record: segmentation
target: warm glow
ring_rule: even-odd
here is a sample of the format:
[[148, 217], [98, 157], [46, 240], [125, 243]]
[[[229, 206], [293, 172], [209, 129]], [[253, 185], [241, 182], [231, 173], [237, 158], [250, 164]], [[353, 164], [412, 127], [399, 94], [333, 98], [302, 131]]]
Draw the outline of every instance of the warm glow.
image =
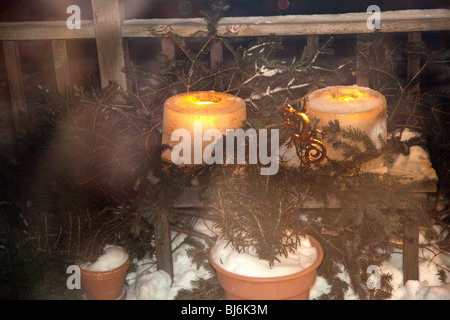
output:
[[354, 89], [350, 89], [348, 90], [342, 90], [333, 94], [332, 98], [333, 98], [339, 101], [340, 102], [346, 102], [353, 101], [367, 95], [362, 93], [358, 90]]
[[215, 128], [217, 125], [216, 120], [217, 122], [217, 116], [211, 116], [197, 115], [193, 117], [194, 122], [197, 121], [201, 122], [202, 124], [203, 131], [207, 130], [208, 129]]
[[202, 105], [203, 103], [203, 105], [212, 104], [216, 102], [210, 101], [197, 101], [199, 102], [195, 102], [195, 104], [200, 105], [198, 104]]
[[[339, 121], [340, 128], [350, 128], [357, 129], [367, 134], [372, 140], [377, 148], [381, 147], [380, 137], [385, 142], [387, 138], [387, 102], [385, 97], [380, 93], [369, 88], [355, 85], [350, 86], [331, 86], [316, 90], [308, 94], [307, 109], [307, 114], [310, 119], [316, 119], [320, 121], [318, 125], [319, 129], [325, 129], [330, 122]], [[328, 152], [327, 156], [331, 159], [345, 159], [343, 153], [326, 140], [324, 142]]]
[[[225, 134], [227, 129], [237, 129], [241, 127], [243, 122], [246, 118], [246, 106], [243, 100], [230, 94], [212, 91], [196, 91], [177, 94], [167, 99], [164, 104], [162, 136], [162, 143], [174, 147], [180, 144], [176, 137], [172, 137], [173, 133], [179, 134], [189, 132], [191, 138], [190, 145], [191, 153], [192, 159], [183, 163], [188, 164], [201, 164], [196, 162], [200, 158], [194, 159], [195, 150], [194, 146], [199, 143], [202, 145], [201, 151], [212, 142], [201, 140], [203, 134], [210, 129]], [[165, 160], [172, 161], [172, 150], [166, 149], [162, 155]]]
[[338, 97], [338, 101], [344, 102], [342, 101], [351, 101], [355, 100], [355, 97], [351, 96], [341, 96], [343, 97]]
[[209, 93], [210, 92], [206, 92], [201, 94], [197, 93], [190, 95], [186, 95], [185, 99], [193, 104], [198, 105], [208, 105], [216, 103], [222, 102], [223, 99], [218, 95]]

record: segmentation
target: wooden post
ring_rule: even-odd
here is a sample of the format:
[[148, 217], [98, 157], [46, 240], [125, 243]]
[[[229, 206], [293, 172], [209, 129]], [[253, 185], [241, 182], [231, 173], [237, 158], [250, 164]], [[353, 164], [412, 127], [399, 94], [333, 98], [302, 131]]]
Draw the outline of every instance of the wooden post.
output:
[[167, 212], [163, 212], [156, 223], [154, 224], [155, 230], [155, 240], [156, 250], [157, 266], [158, 270], [164, 270], [171, 276], [172, 280], [174, 275], [173, 270], [173, 266], [172, 255], [171, 242], [170, 227], [167, 215]]
[[409, 280], [419, 280], [419, 225], [416, 219], [414, 219], [414, 209], [407, 212], [404, 209], [405, 218], [404, 222], [403, 243], [403, 280], [405, 284]]
[[27, 116], [27, 108], [26, 104], [23, 80], [19, 50], [17, 41], [3, 41], [3, 45], [6, 69], [11, 99], [12, 114], [16, 131], [21, 129], [17, 127], [18, 123], [19, 117], [21, 113]]
[[319, 36], [315, 35], [310, 35], [308, 36], [307, 37], [307, 44], [308, 56], [307, 54], [308, 60], [311, 60], [314, 56], [316, 54], [319, 41]]
[[68, 60], [66, 44], [66, 40], [52, 40], [51, 43], [53, 56], [53, 60], [55, 72], [56, 86], [59, 94], [65, 94], [68, 86], [70, 85], [70, 74]]
[[128, 64], [128, 49], [126, 39], [122, 38], [121, 28], [124, 17], [123, 0], [91, 0], [92, 2], [97, 49], [99, 63], [101, 84], [102, 88], [107, 87], [110, 81], [114, 81], [118, 83], [123, 90], [127, 90], [129, 86], [126, 76], [122, 69]]
[[[420, 60], [420, 54], [416, 54], [412, 53], [408, 54], [407, 61], [407, 80], [409, 81], [419, 72], [420, 68], [421, 61]], [[420, 44], [422, 40], [421, 37], [421, 32], [410, 32], [412, 33], [408, 33], [408, 43], [411, 44]], [[418, 81], [414, 86], [410, 87], [409, 90], [411, 92], [415, 92], [419, 91], [420, 86]]]
[[360, 37], [358, 35], [357, 40], [357, 47], [360, 51], [357, 54], [357, 85], [367, 87], [369, 87], [369, 78], [367, 74], [362, 74], [361, 71], [361, 67], [365, 58], [363, 57], [368, 56], [369, 52], [369, 43], [365, 41]]
[[[403, 280], [405, 284], [409, 280], [419, 280], [419, 224], [416, 218], [417, 213], [412, 209], [407, 216], [405, 215], [403, 238]], [[420, 70], [420, 54], [408, 54], [407, 63], [407, 78], [409, 82]], [[408, 34], [408, 42], [411, 44], [420, 44], [421, 40], [421, 32], [412, 32]], [[408, 90], [413, 93], [419, 91], [419, 81], [413, 86]]]
[[[306, 44], [307, 52], [307, 57], [309, 61], [311, 61], [316, 53], [318, 48], [319, 40], [319, 36], [313, 35], [309, 35], [311, 36], [307, 36], [307, 46]], [[309, 93], [318, 89], [318, 87], [317, 85], [313, 85], [308, 87], [308, 93]]]
[[222, 42], [218, 41], [219, 40], [215, 40], [212, 42], [210, 54], [211, 70], [216, 70], [219, 66], [223, 61], [223, 49]]
[[175, 46], [174, 41], [170, 38], [161, 38], [162, 49], [162, 53], [167, 56], [167, 58], [171, 59], [171, 60], [175, 59]]

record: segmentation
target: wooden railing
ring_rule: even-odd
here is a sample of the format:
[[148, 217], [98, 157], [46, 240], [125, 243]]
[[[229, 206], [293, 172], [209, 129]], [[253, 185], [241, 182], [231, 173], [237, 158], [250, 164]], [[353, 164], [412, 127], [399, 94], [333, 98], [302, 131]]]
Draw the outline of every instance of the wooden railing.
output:
[[[166, 19], [124, 20], [123, 0], [92, 0], [94, 21], [81, 21], [81, 29], [68, 29], [65, 21], [41, 22], [22, 22], [0, 23], [0, 39], [3, 43], [4, 53], [13, 113], [15, 123], [20, 112], [27, 113], [25, 94], [18, 42], [22, 40], [51, 40], [57, 91], [64, 93], [70, 81], [69, 62], [65, 40], [74, 39], [96, 39], [101, 85], [106, 88], [110, 80], [116, 82], [125, 90], [129, 87], [126, 76], [122, 71], [128, 64], [128, 55], [127, 38], [161, 38], [161, 50], [169, 57], [174, 57], [175, 53], [174, 43], [166, 36], [170, 31], [182, 37], [203, 37], [207, 35], [206, 23], [203, 18], [185, 19]], [[275, 35], [282, 36], [306, 36], [308, 49], [312, 52], [317, 45], [320, 35], [341, 34], [361, 34], [374, 33], [367, 26], [368, 13], [349, 13], [343, 14], [249, 17], [225, 17], [219, 22], [218, 31], [223, 37], [239, 37]], [[381, 32], [387, 33], [400, 32], [408, 32], [410, 42], [421, 42], [421, 32], [450, 30], [450, 9], [434, 9], [430, 10], [409, 10], [381, 12]], [[221, 43], [217, 42], [212, 45], [211, 56], [211, 66], [217, 65], [223, 58]], [[420, 67], [419, 61], [413, 57], [408, 60], [408, 76]], [[368, 80], [359, 75], [356, 83], [368, 86]]]

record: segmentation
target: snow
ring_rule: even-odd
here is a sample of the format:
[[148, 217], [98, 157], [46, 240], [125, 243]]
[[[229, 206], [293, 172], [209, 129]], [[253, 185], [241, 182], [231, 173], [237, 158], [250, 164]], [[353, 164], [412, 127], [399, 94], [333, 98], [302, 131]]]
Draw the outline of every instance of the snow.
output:
[[406, 180], [419, 181], [426, 179], [437, 181], [438, 179], [436, 172], [432, 166], [427, 152], [421, 146], [411, 146], [408, 155], [399, 154], [394, 156], [394, 161], [391, 167], [387, 167], [384, 163], [384, 161], [381, 157], [373, 160], [367, 163], [364, 168], [365, 172], [377, 173], [379, 174], [390, 173], [397, 176], [400, 176]]
[[[408, 180], [418, 181], [426, 179], [437, 181], [438, 179], [435, 169], [433, 168], [428, 154], [426, 150], [419, 146], [411, 146], [408, 155], [399, 154], [394, 156], [394, 161], [391, 167], [386, 166], [382, 157], [377, 158], [368, 162], [363, 168], [365, 172], [384, 174], [389, 172], [391, 174], [402, 177]], [[301, 164], [296, 153], [295, 148], [287, 148], [285, 144], [281, 144], [280, 147], [280, 158], [284, 164], [290, 167], [297, 167]], [[401, 141], [406, 141], [412, 138], [418, 137], [419, 133], [406, 129], [401, 132], [396, 134], [401, 134]]]
[[266, 92], [262, 94], [262, 96], [255, 93], [252, 93], [250, 98], [247, 98], [243, 100], [246, 102], [252, 102], [252, 100], [258, 100], [262, 98], [262, 97], [266, 97], [279, 92], [283, 91], [292, 90], [304, 87], [311, 85], [310, 83], [306, 83], [295, 85], [291, 85], [292, 81], [285, 87], [279, 87], [272, 89], [270, 87], [267, 87]]
[[[282, 24], [322, 23], [332, 23], [358, 21], [365, 23], [370, 14], [365, 12], [359, 13], [325, 14], [299, 15], [263, 16], [237, 17], [225, 17], [220, 20], [219, 26], [247, 25]], [[381, 17], [383, 21], [394, 20], [410, 20], [436, 18], [448, 18], [450, 10], [446, 9], [421, 10], [413, 9], [411, 10], [387, 11], [381, 11]], [[204, 18], [171, 18], [169, 19], [133, 19], [125, 20], [123, 24], [130, 25], [205, 25]]]
[[103, 249], [104, 253], [93, 263], [88, 263], [81, 265], [81, 268], [88, 271], [96, 272], [100, 272], [109, 271], [117, 268], [123, 265], [127, 260], [129, 255], [127, 251], [123, 248], [119, 246], [113, 245], [106, 245]]
[[[392, 281], [393, 289], [391, 300], [450, 300], [450, 283], [442, 284], [439, 279], [437, 274], [438, 268], [442, 267], [447, 268], [450, 266], [450, 253], [441, 252], [440, 254], [436, 255], [432, 252], [434, 245], [426, 242], [422, 234], [420, 240], [421, 244], [427, 244], [427, 246], [421, 249], [419, 255], [419, 280], [410, 280], [403, 284], [403, 273], [402, 269], [403, 265], [403, 254], [401, 250], [396, 250], [388, 261], [386, 261], [379, 267], [382, 274], [391, 274], [393, 277]], [[316, 281], [310, 292], [310, 299], [317, 299], [322, 295], [330, 292], [331, 287], [324, 278], [317, 276]], [[358, 300], [359, 298], [350, 287], [343, 298], [346, 300]], [[341, 265], [341, 271], [338, 277], [345, 282], [350, 283], [350, 278]]]
[[[403, 284], [403, 275], [402, 271], [403, 259], [402, 251], [400, 250], [392, 254], [391, 259], [385, 261], [381, 267], [382, 273], [389, 273], [393, 275], [393, 279], [392, 283], [394, 287], [394, 291], [391, 298], [393, 300], [450, 300], [450, 288], [449, 284], [442, 284], [437, 275], [439, 269], [450, 267], [450, 253], [440, 251], [436, 243], [442, 240], [446, 237], [447, 233], [443, 232], [441, 226], [436, 225], [434, 227], [440, 236], [433, 240], [427, 241], [422, 233], [419, 234], [419, 242], [422, 246], [419, 252], [419, 280], [410, 280], [405, 284]], [[447, 270], [447, 276], [450, 274]]]
[[[129, 272], [126, 277], [127, 287], [127, 300], [173, 300], [180, 289], [190, 289], [192, 285], [191, 281], [201, 278], [207, 279], [211, 276], [210, 272], [203, 267], [198, 268], [191, 260], [188, 256], [187, 251], [192, 246], [184, 244], [179, 247], [173, 254], [174, 277], [173, 282], [165, 271], [157, 271], [156, 260], [155, 256], [134, 261], [138, 266], [136, 272]], [[202, 220], [196, 224], [196, 231], [209, 235], [215, 235], [211, 222], [206, 223]], [[186, 235], [181, 234], [177, 236], [177, 233], [172, 232], [172, 250], [177, 247], [185, 240]]]
[[212, 250], [212, 257], [217, 264], [227, 271], [240, 275], [254, 277], [273, 277], [282, 276], [299, 272], [313, 265], [318, 256], [317, 250], [311, 246], [308, 238], [304, 237], [300, 237], [300, 243], [294, 252], [290, 253], [287, 257], [279, 257], [280, 261], [275, 261], [274, 267], [270, 267], [268, 261], [259, 259], [254, 249], [239, 253], [229, 245], [225, 239], [219, 238], [216, 242]]
[[[394, 290], [391, 299], [394, 300], [434, 300], [441, 299], [450, 300], [450, 284], [442, 284], [437, 276], [438, 269], [442, 267], [447, 268], [450, 266], [450, 254], [443, 252], [436, 256], [431, 250], [436, 250], [431, 242], [427, 247], [422, 248], [419, 252], [419, 280], [410, 280], [405, 284], [403, 284], [402, 262], [403, 256], [401, 251], [392, 254], [391, 259], [384, 262], [380, 268], [383, 273], [389, 273], [393, 275], [393, 282]], [[424, 244], [424, 239], [422, 235], [420, 243]]]
[[[429, 156], [426, 150], [419, 146], [411, 146], [408, 155], [399, 154], [395, 156], [391, 169], [384, 165], [384, 160], [381, 158], [374, 159], [367, 164], [364, 169], [367, 172], [378, 173], [382, 174], [388, 172], [394, 175], [402, 177], [409, 180], [418, 181], [426, 179], [437, 181], [438, 179], [436, 172], [432, 166]], [[394, 133], [394, 137], [400, 135], [400, 141], [407, 141], [413, 138], [420, 137], [420, 133], [411, 130], [407, 128], [402, 131]]]
[[[174, 271], [173, 283], [166, 272], [157, 270], [155, 258], [146, 258], [136, 262], [138, 267], [136, 272], [130, 272], [127, 276], [127, 300], [173, 300], [180, 289], [192, 289], [191, 281], [200, 278], [208, 279], [212, 275], [202, 267], [198, 269], [188, 256], [186, 250], [191, 247], [188, 245], [182, 245], [173, 253]], [[445, 252], [435, 255], [429, 250], [433, 250], [433, 243], [426, 243], [425, 239], [421, 234], [420, 243], [429, 245], [420, 250], [419, 281], [409, 281], [403, 285], [402, 257], [402, 250], [396, 249], [389, 260], [384, 262], [380, 267], [381, 272], [392, 274], [393, 278], [392, 282], [393, 288], [391, 300], [414, 300], [441, 299], [450, 300], [450, 285], [441, 283], [437, 274], [438, 267], [450, 267], [450, 254]], [[322, 277], [318, 276], [310, 292], [310, 300], [316, 299], [325, 294], [330, 293], [331, 285]], [[216, 234], [211, 221], [200, 220], [196, 227], [197, 231], [212, 235]], [[355, 300], [360, 299], [350, 287], [344, 296], [344, 300]], [[172, 233], [174, 240], [172, 246], [176, 247], [185, 239], [185, 235], [179, 235], [175, 237], [176, 233]], [[349, 276], [341, 265], [341, 271], [338, 277], [345, 282], [350, 283]], [[302, 246], [305, 250], [300, 253], [306, 256], [311, 256], [307, 242], [303, 242]], [[252, 266], [245, 269], [252, 269], [252, 275], [259, 271]], [[260, 267], [257, 263], [256, 268]]]
[[[261, 76], [264, 77], [272, 77], [278, 73], [282, 73], [285, 71], [278, 69], [269, 69], [265, 66], [263, 65], [260, 67], [259, 68], [256, 62], [255, 63], [255, 74], [244, 82], [243, 84], [247, 84], [248, 83], [254, 79]], [[252, 55], [249, 53], [247, 53], [248, 56]], [[269, 86], [267, 90], [271, 90]], [[262, 51], [264, 50], [263, 48]]]
[[[172, 249], [178, 248], [173, 254], [174, 277], [172, 281], [167, 273], [157, 269], [155, 256], [133, 261], [137, 266], [136, 271], [128, 273], [126, 279], [128, 300], [173, 300], [180, 289], [189, 289], [193, 287], [191, 281], [201, 278], [207, 279], [213, 275], [203, 267], [198, 268], [188, 256], [187, 250], [192, 247], [186, 244], [180, 245], [187, 236], [172, 231]], [[380, 267], [381, 273], [392, 274], [392, 282], [393, 288], [391, 300], [416, 300], [441, 299], [450, 300], [450, 285], [441, 283], [438, 276], [438, 270], [444, 268], [448, 269], [450, 265], [450, 253], [438, 251], [434, 243], [427, 243], [424, 236], [420, 234], [420, 241], [422, 245], [419, 255], [419, 280], [403, 283], [403, 254], [400, 249], [396, 249], [389, 260], [385, 261]], [[246, 254], [241, 260], [245, 262], [240, 266], [232, 261], [235, 255], [229, 246], [225, 248], [223, 240], [218, 239], [215, 247], [224, 257], [215, 260], [228, 264], [237, 269], [253, 276], [264, 276], [264, 272], [281, 273], [287, 273], [294, 268], [305, 269], [317, 259], [317, 252], [304, 239], [297, 254], [290, 257], [288, 265], [278, 270], [268, 268], [268, 261], [260, 261], [250, 254]], [[413, 170], [416, 178], [424, 177], [424, 175], [434, 176], [436, 172], [425, 174], [430, 166], [428, 155], [422, 148], [412, 148], [412, 152], [402, 160], [398, 160], [397, 169], [401, 167]], [[123, 262], [123, 248], [112, 246], [106, 246], [104, 255], [94, 263], [98, 266], [103, 264], [111, 266], [112, 262], [121, 256]], [[325, 294], [330, 293], [331, 286], [323, 277], [317, 276], [316, 281], [310, 291], [310, 299], [316, 299]], [[220, 233], [215, 230], [211, 221], [199, 220], [194, 229], [210, 236], [216, 236]], [[402, 132], [398, 132], [394, 135], [401, 135], [401, 140], [407, 140], [418, 136], [415, 132], [406, 129]], [[347, 300], [355, 300], [360, 299], [350, 287], [343, 298]], [[341, 271], [338, 277], [345, 282], [350, 283], [350, 278], [341, 265]], [[436, 242], [443, 239], [446, 234], [441, 234], [440, 238], [433, 240]], [[436, 226], [438, 233], [442, 230]], [[302, 219], [308, 219], [305, 215]], [[94, 264], [90, 268], [95, 268]]]
[[146, 271], [139, 275], [136, 282], [134, 289], [134, 295], [137, 300], [144, 300], [149, 297], [153, 300], [163, 300], [168, 298], [170, 291], [170, 286], [172, 282], [170, 275], [161, 269], [160, 271], [153, 271], [155, 272]]
[[409, 155], [400, 154], [395, 161], [392, 169], [395, 170], [395, 174], [400, 175], [410, 176], [414, 180], [419, 180], [427, 178], [430, 179], [437, 180], [437, 176], [435, 171], [431, 165], [429, 157], [426, 151], [422, 148], [418, 146], [411, 146]]

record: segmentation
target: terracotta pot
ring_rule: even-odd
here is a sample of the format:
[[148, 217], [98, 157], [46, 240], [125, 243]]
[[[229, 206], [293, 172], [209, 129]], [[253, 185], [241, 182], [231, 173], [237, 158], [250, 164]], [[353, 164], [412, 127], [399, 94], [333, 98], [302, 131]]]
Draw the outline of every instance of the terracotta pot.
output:
[[318, 252], [318, 257], [315, 263], [308, 268], [302, 271], [288, 275], [275, 277], [251, 277], [239, 275], [226, 271], [215, 262], [212, 257], [212, 251], [210, 251], [209, 258], [210, 262], [215, 269], [217, 274], [218, 280], [225, 292], [226, 300], [308, 300], [310, 289], [315, 282], [316, 276], [316, 271], [323, 259], [323, 250], [318, 241], [308, 235], [311, 244]]
[[89, 300], [125, 300], [127, 293], [124, 283], [126, 273], [129, 267], [130, 259], [129, 255], [127, 261], [121, 266], [110, 271], [98, 272], [86, 270], [80, 268], [81, 274], [81, 285]]
[[123, 290], [120, 296], [114, 300], [126, 300], [127, 296], [127, 290], [125, 286], [123, 286]]

